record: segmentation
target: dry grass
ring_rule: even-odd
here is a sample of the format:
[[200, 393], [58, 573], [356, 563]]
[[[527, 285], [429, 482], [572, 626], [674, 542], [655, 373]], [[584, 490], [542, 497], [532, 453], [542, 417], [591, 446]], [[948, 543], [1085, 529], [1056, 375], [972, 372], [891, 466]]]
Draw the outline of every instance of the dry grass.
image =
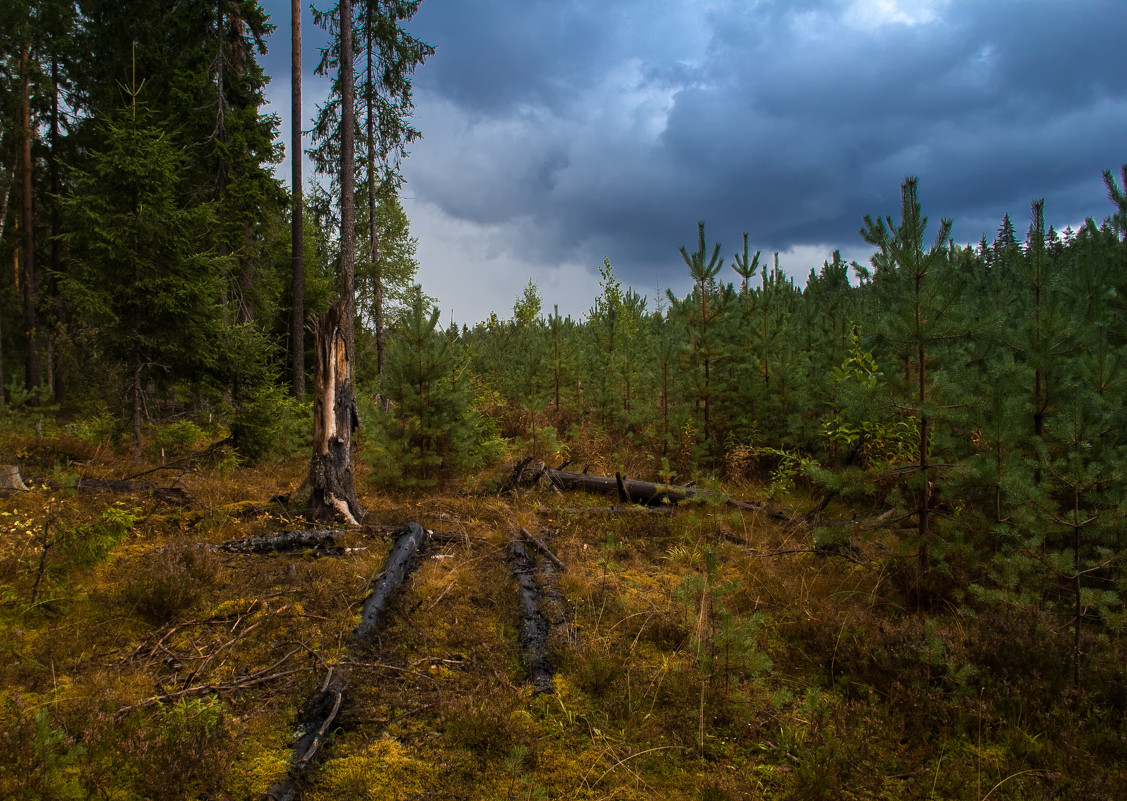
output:
[[[352, 658], [352, 691], [325, 761], [311, 772], [306, 798], [604, 799], [919, 798], [990, 798], [1115, 797], [1127, 793], [1123, 741], [1122, 643], [1093, 635], [1088, 647], [1107, 679], [1100, 688], [1063, 696], [1063, 646], [1035, 610], [916, 610], [899, 588], [896, 538], [884, 532], [860, 543], [862, 563], [810, 553], [810, 532], [773, 523], [762, 514], [697, 505], [668, 516], [537, 512], [537, 506], [582, 506], [584, 500], [541, 491], [513, 499], [465, 493], [481, 476], [444, 492], [394, 497], [361, 490], [371, 521], [395, 526], [411, 521], [465, 538], [429, 548], [375, 645]], [[0, 765], [0, 797], [258, 799], [284, 772], [298, 710], [321, 686], [327, 666], [344, 658], [366, 586], [387, 555], [387, 538], [352, 535], [345, 557], [220, 555], [202, 547], [295, 525], [265, 511], [250, 516], [222, 511], [237, 501], [265, 500], [300, 484], [305, 464], [296, 460], [254, 470], [214, 464], [182, 478], [197, 514], [190, 518], [145, 495], [101, 496], [40, 489], [0, 500], [0, 640], [0, 733], [9, 751]], [[517, 644], [516, 590], [503, 559], [506, 541], [522, 527], [543, 538], [568, 568], [558, 577], [570, 625], [551, 638], [557, 693], [536, 696], [524, 680]], [[724, 615], [740, 625], [761, 614], [761, 625], [737, 653], [724, 635]], [[130, 475], [136, 468], [100, 453], [81, 470], [104, 478]], [[629, 457], [607, 467], [645, 476], [645, 457]], [[716, 553], [715, 575], [708, 574], [708, 553]], [[30, 597], [42, 561], [38, 598]], [[689, 592], [704, 580], [712, 593]]]

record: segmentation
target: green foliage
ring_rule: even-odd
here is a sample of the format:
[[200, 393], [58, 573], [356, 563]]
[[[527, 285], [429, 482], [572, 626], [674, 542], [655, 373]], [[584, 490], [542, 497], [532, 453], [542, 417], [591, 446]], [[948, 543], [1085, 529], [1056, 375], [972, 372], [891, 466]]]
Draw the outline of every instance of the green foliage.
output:
[[725, 603], [742, 585], [738, 578], [721, 580], [717, 549], [708, 544], [703, 549], [704, 571], [685, 575], [673, 594], [685, 610], [687, 627], [692, 633], [689, 646], [700, 683], [698, 746], [702, 753], [704, 748], [706, 708], [709, 702], [706, 687], [711, 686], [719, 701], [726, 702], [732, 682], [755, 678], [771, 670], [772, 660], [758, 648], [757, 639], [765, 618], [761, 613], [754, 613], [741, 619]]
[[47, 711], [41, 708], [33, 713], [19, 698], [6, 697], [3, 710], [0, 714], [0, 728], [7, 753], [4, 760], [0, 760], [0, 793], [9, 798], [49, 799], [53, 801], [77, 801], [88, 797], [82, 785], [79, 764], [85, 752], [84, 746], [55, 725]]
[[259, 383], [245, 392], [231, 422], [231, 433], [240, 456], [252, 463], [276, 460], [302, 452], [307, 452], [311, 446], [312, 430], [312, 401], [302, 402], [287, 395], [280, 386], [270, 383]]
[[183, 698], [158, 709], [156, 713], [142, 720], [136, 716], [126, 724], [123, 750], [133, 774], [131, 783], [140, 796], [148, 798], [207, 797], [226, 788], [233, 746], [223, 703], [215, 697]]
[[372, 438], [369, 453], [379, 461], [376, 471], [376, 480], [397, 481], [409, 485], [432, 486], [455, 469], [472, 467], [488, 456], [490, 433], [487, 424], [472, 407], [472, 397], [466, 374], [466, 355], [457, 342], [452, 342], [438, 329], [439, 309], [429, 306], [420, 288], [416, 288], [410, 303], [394, 326], [388, 360], [385, 392], [393, 406], [393, 415], [380, 417], [374, 422], [377, 432]]

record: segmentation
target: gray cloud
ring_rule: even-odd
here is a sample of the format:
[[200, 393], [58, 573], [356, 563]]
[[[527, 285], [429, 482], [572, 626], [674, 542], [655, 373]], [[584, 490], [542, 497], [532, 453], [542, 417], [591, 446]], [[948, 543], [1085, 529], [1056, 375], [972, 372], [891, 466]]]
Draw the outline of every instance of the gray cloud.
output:
[[[955, 218], [955, 237], [971, 242], [995, 230], [1003, 212], [1024, 221], [1031, 198], [1045, 196], [1049, 219], [1061, 225], [1109, 214], [1099, 171], [1127, 161], [1127, 52], [1119, 41], [1125, 16], [1121, 2], [1078, 0], [1069, 3], [875, 0], [596, 2], [592, 0], [424, 0], [411, 31], [439, 49], [416, 76], [417, 124], [424, 134], [406, 165], [407, 190], [420, 223], [437, 241], [419, 243], [432, 294], [443, 295], [443, 262], [458, 262], [457, 270], [498, 269], [500, 254], [515, 283], [530, 275], [554, 286], [561, 270], [582, 270], [575, 283], [588, 284], [603, 255], [610, 255], [620, 276], [643, 291], [684, 283], [678, 246], [695, 242], [695, 223], [701, 218], [729, 256], [749, 230], [753, 248], [789, 252], [813, 263], [783, 263], [801, 278], [835, 247], [864, 256], [857, 232], [864, 214], [895, 214], [902, 177], [920, 175], [925, 214]], [[467, 298], [458, 301], [474, 311], [509, 308], [512, 297]], [[455, 224], [489, 232], [488, 240], [461, 227], [457, 247], [442, 233]]]

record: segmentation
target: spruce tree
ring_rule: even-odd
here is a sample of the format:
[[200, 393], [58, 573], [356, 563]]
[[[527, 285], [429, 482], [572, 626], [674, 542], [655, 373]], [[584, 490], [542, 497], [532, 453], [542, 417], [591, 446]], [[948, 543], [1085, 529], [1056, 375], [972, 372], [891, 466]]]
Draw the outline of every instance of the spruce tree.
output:
[[416, 285], [393, 330], [387, 366], [387, 392], [394, 405], [395, 419], [386, 421], [387, 447], [376, 456], [386, 474], [401, 469], [404, 483], [431, 487], [452, 469], [472, 464], [478, 453], [478, 440], [482, 431], [481, 421], [472, 408], [472, 396], [467, 377], [467, 358], [459, 343], [451, 340], [438, 327], [440, 313]]
[[128, 107], [120, 108], [101, 125], [102, 145], [92, 153], [84, 169], [74, 172], [75, 192], [63, 202], [68, 229], [64, 234], [75, 263], [67, 277], [66, 286], [78, 308], [94, 322], [99, 349], [125, 369], [134, 459], [141, 460], [141, 427], [144, 389], [151, 380], [203, 375], [214, 365], [220, 318], [218, 305], [221, 261], [209, 250], [210, 231], [215, 223], [213, 206], [199, 202], [184, 184], [188, 154], [176, 144], [163, 123], [133, 94]]

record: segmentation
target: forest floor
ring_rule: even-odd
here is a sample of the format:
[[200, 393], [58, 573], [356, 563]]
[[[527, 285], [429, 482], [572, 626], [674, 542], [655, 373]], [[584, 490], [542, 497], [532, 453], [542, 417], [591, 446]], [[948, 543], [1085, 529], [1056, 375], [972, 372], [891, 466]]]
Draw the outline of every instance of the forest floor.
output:
[[[299, 458], [247, 469], [219, 450], [187, 471], [160, 469], [135, 479], [184, 493], [75, 491], [76, 478], [121, 479], [161, 464], [139, 468], [50, 424], [40, 434], [9, 426], [0, 462], [18, 462], [30, 490], [0, 497], [0, 797], [66, 799], [259, 799], [286, 774], [303, 705], [321, 689], [329, 669], [351, 668], [349, 693], [322, 757], [304, 775], [305, 799], [972, 799], [1127, 798], [1124, 643], [1096, 629], [1085, 634], [1085, 683], [1071, 685], [1067, 623], [1029, 608], [985, 608], [945, 601], [920, 608], [906, 587], [914, 562], [888, 529], [853, 539], [856, 550], [816, 553], [810, 528], [718, 504], [692, 503], [662, 512], [606, 512], [607, 498], [565, 496], [547, 489], [499, 497], [487, 475], [440, 493], [395, 494], [357, 483], [368, 526], [341, 536], [336, 549], [239, 555], [216, 549], [226, 541], [308, 527], [269, 499], [297, 488], [309, 463]], [[562, 563], [549, 643], [554, 691], [538, 693], [529, 681], [519, 645], [520, 611], [505, 549], [522, 528], [543, 541]], [[412, 521], [447, 535], [428, 544], [374, 642], [358, 650], [349, 642], [370, 582], [381, 569], [396, 528]], [[736, 497], [756, 501], [760, 486], [722, 486]], [[829, 508], [830, 517], [873, 516], [874, 509]], [[817, 502], [798, 493], [788, 502], [800, 513]]]

